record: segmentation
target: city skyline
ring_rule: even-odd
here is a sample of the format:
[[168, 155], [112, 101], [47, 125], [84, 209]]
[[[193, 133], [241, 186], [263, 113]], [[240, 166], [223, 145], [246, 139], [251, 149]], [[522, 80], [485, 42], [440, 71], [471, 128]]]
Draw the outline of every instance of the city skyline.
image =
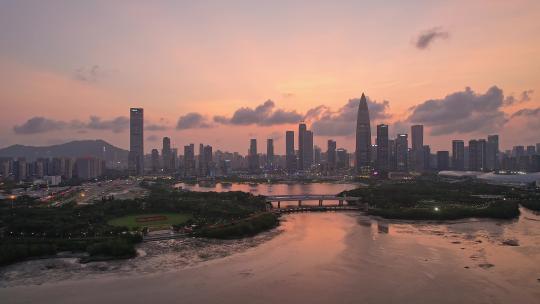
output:
[[[415, 1], [407, 4], [410, 14], [400, 14], [400, 5], [344, 3], [340, 6], [320, 5], [305, 6], [268, 4], [260, 11], [251, 5], [185, 4], [102, 3], [98, 5], [69, 4], [52, 1], [45, 5], [2, 1], [0, 37], [4, 42], [0, 47], [0, 100], [7, 115], [0, 123], [1, 147], [17, 144], [47, 145], [77, 139], [102, 139], [128, 149], [128, 119], [124, 109], [132, 106], [146, 108], [145, 141], [156, 144], [166, 135], [180, 147], [201, 138], [207, 143], [229, 151], [244, 151], [244, 138], [274, 138], [276, 151], [285, 149], [284, 133], [304, 119], [315, 135], [314, 145], [324, 147], [328, 139], [337, 139], [348, 150], [354, 150], [354, 127], [341, 123], [350, 118], [349, 109], [356, 108], [362, 91], [368, 92], [368, 102], [373, 111], [372, 137], [377, 124], [389, 124], [390, 137], [407, 132], [411, 124], [422, 124], [426, 127], [424, 137], [436, 150], [449, 149], [448, 142], [457, 137], [466, 141], [488, 134], [500, 134], [503, 149], [522, 143], [540, 141], [537, 137], [540, 77], [538, 73], [538, 41], [530, 38], [536, 34], [540, 3], [532, 1], [473, 3], [457, 1], [445, 4]], [[99, 24], [76, 23], [92, 13], [102, 16]], [[445, 12], [460, 11], [460, 20], [448, 17]], [[194, 14], [205, 21], [203, 26], [191, 19]], [[268, 26], [254, 21], [256, 17], [269, 21]], [[72, 18], [58, 18], [64, 11]], [[150, 153], [150, 145], [146, 145], [145, 153]]]

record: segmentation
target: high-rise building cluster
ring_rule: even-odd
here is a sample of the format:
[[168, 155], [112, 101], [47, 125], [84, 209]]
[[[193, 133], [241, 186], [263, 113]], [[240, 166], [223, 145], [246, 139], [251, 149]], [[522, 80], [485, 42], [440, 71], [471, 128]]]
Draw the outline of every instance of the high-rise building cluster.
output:
[[[250, 138], [246, 156], [234, 153], [215, 151], [208, 145], [199, 144], [197, 156], [194, 144], [185, 145], [183, 156], [178, 156], [175, 149], [171, 148], [170, 138], [164, 137], [160, 158], [158, 149], [152, 149], [149, 166], [154, 173], [174, 173], [188, 177], [208, 177], [235, 174], [283, 174], [303, 176], [313, 174], [325, 176], [352, 174], [382, 174], [390, 172], [421, 172], [451, 170], [489, 171], [502, 170], [540, 171], [538, 146], [516, 146], [512, 151], [500, 152], [498, 135], [490, 135], [485, 139], [472, 139], [466, 144], [464, 140], [456, 139], [451, 142], [451, 150], [436, 151], [432, 154], [431, 147], [424, 142], [424, 125], [412, 125], [409, 133], [398, 133], [394, 138], [390, 138], [390, 126], [384, 123], [376, 125], [376, 138], [373, 144], [371, 138], [371, 124], [367, 98], [363, 93], [358, 105], [356, 128], [356, 150], [352, 154], [343, 148], [339, 148], [335, 139], [328, 139], [325, 151], [314, 144], [314, 133], [308, 129], [306, 122], [299, 122], [296, 138], [294, 130], [286, 130], [285, 135], [285, 148], [284, 155], [275, 154], [274, 139], [270, 138], [266, 139], [266, 153], [261, 153], [256, 138]], [[135, 121], [130, 124], [134, 127], [134, 132], [131, 136], [134, 156], [138, 154], [135, 150], [140, 149], [143, 142], [139, 143], [142, 126], [142, 108], [132, 114]]]
[[[524, 146], [515, 146], [510, 150], [500, 151], [499, 136], [495, 134], [482, 138], [468, 140], [456, 139], [451, 141], [451, 150], [446, 150], [431, 152], [431, 147], [424, 142], [424, 125], [412, 125], [409, 133], [399, 133], [391, 139], [390, 125], [382, 123], [375, 127], [376, 140], [372, 142], [370, 116], [367, 97], [363, 93], [358, 105], [356, 128], [356, 151], [350, 152], [338, 145], [335, 139], [327, 139], [326, 147], [322, 148], [314, 144], [314, 134], [303, 121], [299, 123], [297, 132], [290, 130], [285, 131], [284, 154], [276, 153], [274, 138], [265, 138], [266, 149], [259, 149], [257, 138], [250, 138], [246, 155], [215, 150], [212, 146], [200, 143], [197, 150], [193, 143], [184, 146], [183, 153], [179, 156], [178, 149], [173, 147], [170, 137], [163, 137], [161, 149], [154, 148], [149, 155], [144, 155], [144, 110], [140, 108], [130, 108], [130, 147], [128, 159], [128, 172], [134, 176], [141, 176], [145, 174], [163, 174], [199, 178], [248, 174], [253, 175], [266, 174], [297, 176], [331, 176], [385, 174], [391, 172], [421, 172], [451, 170], [462, 171], [509, 171], [540, 172], [540, 144]], [[72, 158], [68, 157], [40, 158], [30, 160], [19, 158], [0, 158], [0, 178], [5, 180], [26, 181], [40, 180], [51, 181], [68, 180], [75, 178], [82, 180], [96, 179], [105, 173], [105, 161], [98, 158], [86, 157]]]
[[62, 181], [68, 181], [75, 178], [79, 180], [89, 180], [101, 177], [105, 171], [105, 161], [98, 158], [90, 157], [71, 158], [69, 157], [40, 158], [33, 160], [28, 160], [23, 157], [14, 158], [4, 157], [0, 159], [0, 179], [5, 180], [11, 180], [19, 182], [31, 181], [35, 183], [42, 183], [52, 185], [56, 185]]

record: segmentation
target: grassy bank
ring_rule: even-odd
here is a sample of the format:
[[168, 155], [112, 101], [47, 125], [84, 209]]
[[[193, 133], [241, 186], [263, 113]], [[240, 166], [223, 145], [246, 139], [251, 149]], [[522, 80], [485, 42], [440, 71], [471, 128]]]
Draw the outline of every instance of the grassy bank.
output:
[[60, 252], [68, 251], [73, 252], [87, 252], [89, 257], [82, 259], [88, 262], [95, 258], [105, 260], [134, 257], [136, 254], [135, 245], [141, 241], [140, 235], [130, 235], [121, 237], [111, 237], [80, 239], [30, 239], [3, 239], [0, 243], [0, 266], [35, 258], [39, 258], [45, 256], [53, 256]]
[[519, 217], [519, 206], [520, 198], [523, 194], [520, 190], [504, 186], [486, 184], [472, 181], [451, 183], [435, 180], [417, 180], [419, 181], [391, 182], [386, 181], [366, 187], [344, 192], [347, 196], [357, 196], [362, 198], [362, 202], [367, 202], [370, 207], [368, 214], [394, 219], [421, 220], [450, 220], [475, 217], [482, 218], [507, 219]]
[[459, 205], [446, 206], [442, 207], [419, 207], [389, 208], [385, 209], [381, 208], [372, 208], [367, 212], [371, 215], [380, 216], [385, 218], [394, 219], [419, 220], [451, 220], [476, 217], [478, 218], [511, 219], [519, 216], [519, 206], [516, 202], [502, 201], [497, 202], [493, 202], [483, 207]]
[[241, 220], [235, 221], [225, 224], [206, 227], [197, 232], [197, 236], [222, 239], [231, 239], [252, 236], [256, 234], [276, 227], [279, 223], [277, 215], [269, 212], [263, 212]]

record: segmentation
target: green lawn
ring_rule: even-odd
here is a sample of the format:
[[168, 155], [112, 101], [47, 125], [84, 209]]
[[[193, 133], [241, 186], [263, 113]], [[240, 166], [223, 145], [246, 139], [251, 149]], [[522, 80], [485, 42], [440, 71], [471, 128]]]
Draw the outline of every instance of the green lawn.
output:
[[193, 217], [189, 214], [179, 213], [157, 213], [155, 214], [143, 214], [131, 215], [118, 218], [110, 220], [108, 224], [115, 226], [122, 226], [127, 227], [130, 229], [140, 227], [149, 227], [164, 226], [181, 224], [186, 222]]

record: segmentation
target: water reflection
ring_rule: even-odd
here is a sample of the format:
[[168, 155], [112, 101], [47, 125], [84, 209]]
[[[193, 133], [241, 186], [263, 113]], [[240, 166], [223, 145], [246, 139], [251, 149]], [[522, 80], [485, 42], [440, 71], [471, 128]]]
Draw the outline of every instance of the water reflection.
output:
[[[185, 190], [206, 192], [213, 191], [217, 192], [238, 191], [248, 192], [256, 195], [302, 195], [307, 194], [311, 195], [324, 194], [337, 194], [343, 191], [351, 190], [363, 185], [359, 183], [278, 183], [274, 184], [268, 183], [220, 183], [212, 184], [211, 186], [198, 184], [193, 184], [179, 183], [174, 186]], [[298, 205], [298, 201], [283, 201], [279, 203], [281, 208]], [[316, 206], [320, 202], [311, 200], [304, 200], [301, 205], [310, 206]], [[337, 201], [325, 201], [323, 205], [337, 205]], [[273, 206], [277, 208], [277, 202], [272, 202]]]
[[193, 191], [200, 191], [205, 192], [214, 191], [218, 192], [239, 191], [249, 192], [255, 195], [296, 195], [309, 194], [313, 195], [320, 194], [336, 194], [348, 190], [354, 189], [362, 185], [358, 183], [278, 183], [274, 184], [264, 183], [257, 184], [249, 183], [219, 183], [208, 185], [179, 183], [175, 185], [175, 187]]

